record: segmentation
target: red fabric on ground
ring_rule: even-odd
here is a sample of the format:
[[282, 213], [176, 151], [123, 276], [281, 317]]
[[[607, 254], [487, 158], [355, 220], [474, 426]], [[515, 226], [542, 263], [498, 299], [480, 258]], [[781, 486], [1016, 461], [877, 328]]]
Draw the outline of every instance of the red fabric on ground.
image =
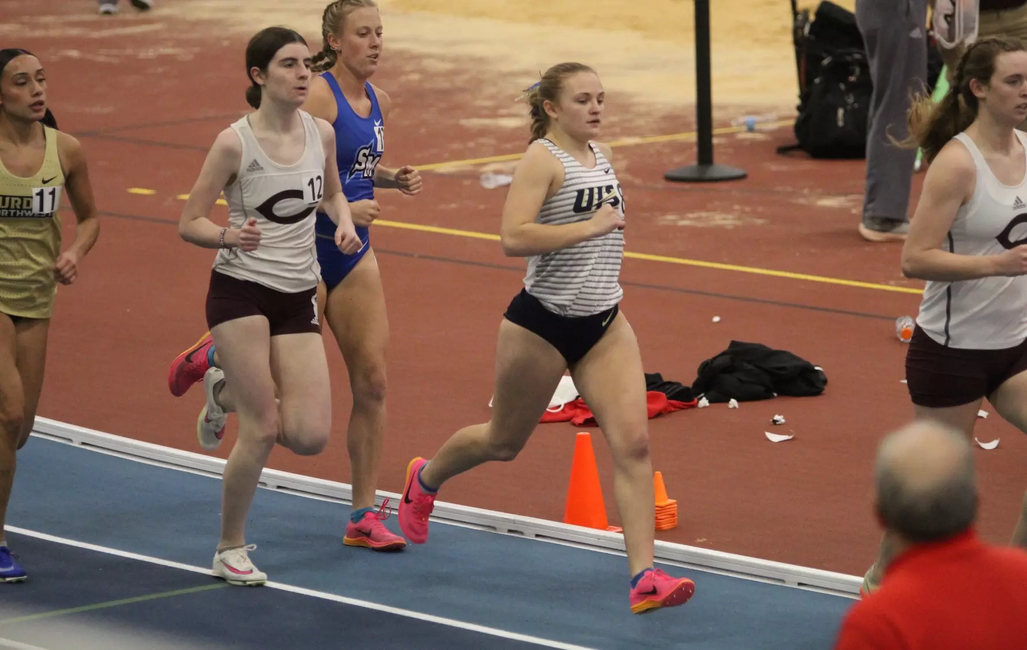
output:
[[[596, 421], [592, 412], [581, 397], [566, 404], [557, 411], [547, 410], [541, 419], [540, 423], [570, 422], [576, 426], [596, 426]], [[663, 393], [655, 391], [648, 391], [646, 396], [647, 402], [648, 418], [652, 419], [661, 415], [680, 410], [695, 408], [697, 404], [697, 400], [686, 402], [671, 400]]]

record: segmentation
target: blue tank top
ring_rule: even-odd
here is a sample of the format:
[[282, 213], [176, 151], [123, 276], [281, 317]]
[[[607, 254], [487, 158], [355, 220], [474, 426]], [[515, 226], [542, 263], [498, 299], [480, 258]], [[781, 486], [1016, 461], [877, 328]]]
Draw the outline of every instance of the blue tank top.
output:
[[[376, 95], [370, 83], [365, 81], [366, 92], [371, 102], [371, 111], [369, 117], [363, 117], [355, 113], [342, 91], [337, 81], [329, 70], [321, 74], [332, 90], [337, 103], [337, 116], [333, 124], [336, 140], [336, 157], [344, 193], [349, 202], [374, 198], [373, 177], [384, 151], [384, 128], [383, 119]], [[317, 212], [317, 233], [333, 237], [336, 227], [326, 213]], [[367, 242], [367, 228], [356, 227], [362, 241]]]

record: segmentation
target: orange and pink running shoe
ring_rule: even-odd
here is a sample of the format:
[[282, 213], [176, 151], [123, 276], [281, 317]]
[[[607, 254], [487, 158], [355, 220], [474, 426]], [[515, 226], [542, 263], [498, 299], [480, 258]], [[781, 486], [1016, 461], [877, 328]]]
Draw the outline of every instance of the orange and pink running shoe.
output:
[[415, 544], [422, 544], [426, 542], [428, 535], [429, 518], [433, 508], [436, 494], [424, 491], [418, 477], [420, 471], [429, 461], [419, 457], [413, 459], [408, 465], [403, 493], [400, 503], [398, 513], [399, 523], [403, 533], [409, 541]]
[[390, 499], [386, 498], [377, 513], [371, 512], [366, 512], [358, 523], [348, 522], [343, 542], [346, 546], [363, 547], [378, 551], [393, 551], [403, 549], [406, 545], [406, 540], [388, 530], [382, 522], [389, 517], [390, 511], [386, 509]]
[[647, 571], [634, 587], [630, 589], [629, 600], [632, 612], [636, 614], [644, 613], [655, 609], [683, 605], [691, 598], [695, 591], [695, 584], [691, 579], [671, 577], [658, 568]]
[[209, 352], [214, 343], [209, 331], [192, 346], [181, 353], [172, 363], [169, 370], [168, 383], [171, 392], [176, 398], [184, 395], [193, 384], [203, 380], [204, 375], [210, 366], [209, 357]]

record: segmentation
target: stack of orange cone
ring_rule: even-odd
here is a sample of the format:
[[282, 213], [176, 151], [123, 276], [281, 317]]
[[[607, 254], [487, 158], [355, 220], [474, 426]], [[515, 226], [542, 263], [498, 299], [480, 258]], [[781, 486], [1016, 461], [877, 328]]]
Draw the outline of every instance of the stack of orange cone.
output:
[[654, 476], [655, 507], [656, 511], [655, 522], [655, 527], [657, 531], [661, 531], [670, 530], [676, 527], [678, 523], [678, 514], [677, 501], [668, 498], [667, 492], [661, 472], [657, 471]]
[[615, 532], [622, 532], [621, 528], [609, 525], [595, 457], [589, 432], [579, 432], [577, 435], [565, 508], [564, 523]]

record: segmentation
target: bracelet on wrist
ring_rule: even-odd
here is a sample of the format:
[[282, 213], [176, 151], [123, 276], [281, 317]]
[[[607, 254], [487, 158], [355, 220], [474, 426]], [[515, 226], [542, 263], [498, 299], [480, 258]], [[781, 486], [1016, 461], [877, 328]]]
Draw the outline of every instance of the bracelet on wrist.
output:
[[219, 248], [226, 248], [225, 242], [225, 238], [227, 230], [227, 228], [222, 228], [220, 233], [219, 240]]

